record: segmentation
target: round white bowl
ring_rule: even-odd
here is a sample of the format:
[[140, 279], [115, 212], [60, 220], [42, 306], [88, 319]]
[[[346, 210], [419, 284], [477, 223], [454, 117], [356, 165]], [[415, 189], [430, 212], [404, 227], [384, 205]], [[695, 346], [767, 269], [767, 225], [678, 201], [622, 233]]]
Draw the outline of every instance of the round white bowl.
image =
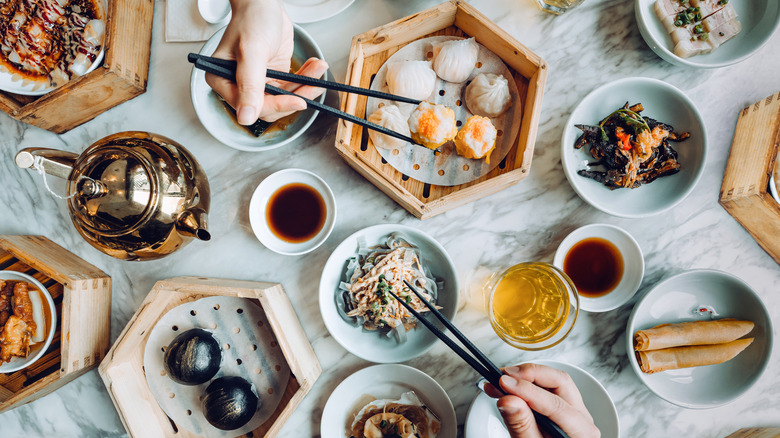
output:
[[[249, 216], [250, 224], [255, 235], [262, 244], [274, 252], [284, 255], [301, 255], [312, 251], [325, 242], [334, 228], [336, 217], [336, 206], [335, 197], [330, 188], [324, 180], [310, 171], [299, 169], [286, 169], [274, 173], [263, 180], [256, 189], [251, 199], [249, 209]], [[322, 229], [312, 239], [299, 243], [290, 243], [279, 238], [271, 231], [266, 220], [266, 209], [271, 196], [280, 188], [292, 183], [302, 183], [315, 189], [323, 198], [326, 208], [326, 218]]]
[[[259, 152], [275, 149], [291, 142], [301, 136], [311, 125], [319, 112], [310, 108], [300, 112], [293, 122], [284, 129], [266, 133], [257, 138], [246, 129], [238, 124], [205, 80], [205, 71], [193, 68], [191, 79], [191, 97], [196, 114], [201, 123], [214, 138], [226, 145], [242, 151]], [[312, 57], [324, 59], [323, 55], [313, 38], [299, 26], [294, 25], [294, 47], [293, 60], [302, 63]], [[215, 33], [204, 45], [199, 54], [211, 56], [216, 49], [224, 33], [224, 28]], [[325, 100], [326, 92], [317, 99], [321, 104]]]
[[[693, 103], [684, 93], [668, 83], [656, 79], [637, 77], [610, 82], [591, 92], [575, 108], [565, 126], [562, 138], [562, 163], [565, 174], [572, 187], [581, 198], [599, 210], [615, 216], [631, 218], [646, 217], [667, 211], [679, 203], [691, 192], [701, 176], [706, 159], [707, 136], [703, 119]], [[681, 166], [679, 173], [659, 178], [653, 182], [634, 189], [624, 188], [613, 190], [594, 180], [577, 174], [583, 162], [595, 161], [586, 146], [578, 150], [574, 148], [575, 142], [582, 132], [573, 125], [578, 124], [594, 125], [615, 110], [623, 106], [627, 100], [631, 104], [642, 103], [645, 109], [641, 114], [671, 125], [679, 132], [690, 131], [691, 137], [680, 143], [671, 142], [678, 155], [678, 160]]]
[[[576, 366], [563, 362], [552, 360], [534, 360], [533, 363], [547, 366], [567, 372], [571, 377], [581, 394], [585, 405], [601, 433], [601, 438], [619, 438], [619, 420], [616, 408], [608, 392], [598, 380], [586, 371]], [[465, 422], [464, 429], [465, 438], [509, 438], [509, 434], [496, 405], [496, 400], [480, 391], [470, 405]]]
[[761, 48], [770, 38], [780, 22], [780, 4], [775, 0], [733, 1], [729, 3], [735, 8], [742, 26], [742, 31], [711, 53], [687, 58], [681, 58], [673, 53], [673, 41], [654, 11], [655, 0], [635, 0], [635, 15], [638, 27], [643, 38], [653, 51], [660, 57], [670, 63], [682, 66], [702, 68], [720, 68], [740, 62], [748, 58]]
[[633, 237], [626, 231], [616, 226], [605, 224], [594, 224], [581, 227], [569, 234], [560, 244], [555, 254], [553, 265], [563, 270], [564, 261], [567, 254], [574, 245], [588, 238], [602, 238], [614, 244], [622, 256], [624, 269], [621, 280], [613, 290], [602, 296], [596, 298], [579, 295], [580, 309], [590, 312], [603, 312], [615, 309], [623, 305], [631, 299], [640, 286], [644, 273], [644, 261], [643, 254], [639, 245]]
[[321, 438], [344, 438], [347, 424], [351, 424], [352, 416], [372, 400], [368, 396], [378, 399], [397, 399], [405, 392], [414, 391], [423, 403], [439, 418], [441, 426], [439, 437], [455, 437], [457, 433], [457, 421], [453, 405], [443, 388], [432, 378], [423, 372], [409, 366], [396, 364], [386, 364], [367, 367], [356, 372], [345, 379], [334, 389], [324, 407], [321, 419]]
[[403, 343], [399, 343], [395, 336], [388, 336], [378, 331], [367, 331], [342, 316], [337, 306], [337, 298], [339, 283], [345, 280], [347, 260], [356, 254], [359, 240], [370, 246], [378, 244], [382, 238], [393, 232], [400, 232], [413, 244], [420, 249], [422, 263], [428, 266], [435, 277], [444, 281], [444, 289], [440, 290], [436, 304], [442, 307], [439, 311], [452, 321], [457, 310], [459, 289], [456, 269], [445, 249], [429, 235], [417, 229], [397, 224], [384, 224], [369, 227], [359, 231], [346, 238], [333, 252], [325, 264], [319, 286], [319, 302], [321, 315], [328, 330], [335, 340], [351, 353], [365, 360], [378, 363], [394, 363], [407, 361], [427, 352], [439, 339], [421, 324], [407, 332], [407, 340]]
[[[637, 303], [627, 323], [626, 336], [626, 345], [629, 363], [639, 378], [653, 393], [674, 404], [687, 408], [710, 408], [730, 403], [745, 393], [756, 383], [767, 366], [771, 355], [773, 333], [771, 317], [759, 296], [744, 282], [731, 274], [714, 270], [692, 270], [676, 275], [657, 284]], [[635, 357], [633, 343], [634, 334], [637, 330], [648, 329], [661, 324], [710, 319], [694, 314], [694, 310], [701, 307], [709, 307], [719, 314], [716, 318], [732, 318], [753, 321], [756, 327], [746, 336], [755, 338], [752, 344], [734, 358], [722, 364], [680, 369], [648, 374], [642, 372]]]
[[232, 15], [232, 11], [231, 6], [228, 0], [198, 0], [197, 2], [198, 10], [202, 18], [207, 22], [211, 24], [218, 24], [229, 21]]
[[13, 357], [9, 362], [0, 363], [0, 373], [9, 373], [21, 370], [33, 364], [45, 354], [51, 344], [56, 331], [57, 321], [56, 307], [50, 294], [44, 285], [31, 276], [20, 272], [12, 271], [0, 271], [0, 280], [24, 281], [29, 283], [40, 291], [44, 301], [44, 306], [48, 306], [51, 319], [48, 329], [48, 333], [44, 342], [38, 343], [30, 347], [30, 352], [26, 358]]

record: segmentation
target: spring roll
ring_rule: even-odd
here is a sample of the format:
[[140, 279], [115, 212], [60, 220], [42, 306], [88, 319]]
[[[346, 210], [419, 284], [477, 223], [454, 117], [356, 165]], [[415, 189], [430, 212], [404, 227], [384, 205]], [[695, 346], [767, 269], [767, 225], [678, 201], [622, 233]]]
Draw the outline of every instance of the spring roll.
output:
[[749, 333], [754, 328], [754, 323], [750, 321], [742, 321], [734, 319], [719, 319], [721, 320], [687, 322], [672, 324], [663, 324], [650, 329], [637, 331], [634, 339], [635, 351], [642, 351], [655, 350], [673, 347], [696, 345], [707, 345], [731, 342]]
[[663, 371], [683, 368], [718, 364], [728, 361], [736, 356], [751, 344], [754, 338], [746, 338], [720, 344], [677, 347], [648, 351], [639, 351], [635, 353], [640, 367], [643, 372], [650, 374]]

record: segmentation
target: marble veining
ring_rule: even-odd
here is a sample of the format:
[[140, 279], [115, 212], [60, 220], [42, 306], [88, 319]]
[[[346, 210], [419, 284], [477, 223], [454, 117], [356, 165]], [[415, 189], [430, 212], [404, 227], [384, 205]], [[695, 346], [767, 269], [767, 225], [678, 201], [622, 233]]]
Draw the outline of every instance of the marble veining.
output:
[[[301, 140], [277, 150], [260, 154], [235, 151], [212, 138], [199, 123], [189, 99], [190, 66], [185, 55], [200, 48], [200, 43], [164, 43], [164, 3], [157, 0], [148, 92], [61, 136], [19, 123], [0, 113], [0, 234], [44, 234], [106, 272], [114, 279], [111, 337], [114, 341], [156, 281], [182, 274], [282, 282], [325, 371], [278, 437], [282, 438], [319, 437], [320, 416], [329, 394], [346, 376], [370, 364], [348, 353], [328, 334], [321, 319], [316, 296], [320, 273], [330, 252], [353, 231], [378, 223], [403, 223], [431, 233], [452, 255], [461, 279], [460, 308], [455, 323], [499, 365], [548, 358], [566, 361], [590, 371], [607, 389], [617, 404], [623, 437], [668, 436], [725, 436], [745, 426], [778, 426], [780, 414], [780, 368], [774, 360], [758, 383], [744, 397], [726, 406], [704, 410], [685, 410], [661, 400], [644, 387], [630, 369], [625, 352], [625, 325], [636, 298], [619, 309], [604, 314], [583, 314], [567, 340], [548, 352], [524, 353], [503, 343], [491, 330], [483, 309], [481, 287], [491, 273], [521, 261], [551, 261], [557, 245], [571, 230], [589, 223], [609, 223], [625, 228], [636, 238], [645, 254], [646, 272], [639, 294], [669, 276], [694, 268], [720, 269], [742, 278], [758, 292], [776, 321], [780, 312], [780, 268], [716, 202], [739, 110], [780, 90], [780, 35], [776, 34], [757, 54], [740, 64], [716, 70], [696, 70], [670, 65], [655, 55], [643, 41], [634, 21], [633, 1], [591, 0], [559, 18], [540, 12], [532, 0], [472, 0], [476, 7], [547, 61], [549, 73], [530, 176], [512, 188], [425, 221], [419, 221], [348, 167], [334, 151], [335, 122], [321, 115]], [[106, 257], [83, 241], [72, 226], [65, 203], [47, 194], [38, 174], [16, 168], [12, 157], [22, 147], [43, 146], [78, 152], [101, 137], [123, 130], [147, 130], [168, 136], [188, 147], [204, 166], [212, 186], [211, 242], [197, 242], [161, 261], [129, 264]], [[709, 138], [709, 153], [703, 177], [689, 197], [670, 212], [645, 219], [620, 219], [601, 213], [579, 199], [566, 180], [560, 162], [560, 137], [571, 109], [592, 89], [614, 79], [641, 75], [664, 80], [685, 91], [703, 114]], [[316, 252], [298, 257], [279, 256], [266, 249], [253, 237], [246, 212], [253, 190], [264, 177], [287, 166], [308, 169], [323, 177], [335, 192], [339, 213], [333, 234]], [[91, 372], [40, 400], [0, 415], [0, 437], [123, 437], [127, 434], [96, 371]], [[304, 25], [320, 45], [336, 79], [344, 80], [351, 36], [434, 5], [438, 0], [361, 0], [327, 21]], [[423, 356], [407, 362], [434, 377], [451, 396], [461, 427], [475, 392], [476, 373], [440, 343]], [[51, 178], [51, 188], [63, 192], [64, 182]], [[774, 350], [780, 349], [776, 328]]]

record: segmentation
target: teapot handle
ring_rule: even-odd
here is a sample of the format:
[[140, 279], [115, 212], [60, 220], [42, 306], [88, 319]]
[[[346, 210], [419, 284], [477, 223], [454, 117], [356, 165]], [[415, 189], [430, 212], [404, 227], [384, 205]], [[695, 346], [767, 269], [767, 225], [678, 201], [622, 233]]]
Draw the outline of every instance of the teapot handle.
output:
[[35, 168], [36, 160], [39, 160], [45, 173], [57, 177], [68, 179], [75, 163], [79, 155], [70, 152], [46, 148], [26, 148], [17, 153], [15, 160], [18, 167], [23, 168]]

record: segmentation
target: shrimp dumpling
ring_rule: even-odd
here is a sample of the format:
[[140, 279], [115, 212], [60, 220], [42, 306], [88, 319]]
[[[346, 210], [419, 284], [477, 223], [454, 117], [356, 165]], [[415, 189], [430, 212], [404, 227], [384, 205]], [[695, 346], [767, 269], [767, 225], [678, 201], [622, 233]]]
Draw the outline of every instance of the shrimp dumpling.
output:
[[422, 145], [431, 149], [435, 149], [454, 138], [457, 132], [457, 128], [455, 114], [453, 110], [441, 104], [434, 104], [424, 101], [412, 112], [408, 120], [411, 136], [414, 141]]
[[459, 83], [468, 79], [475, 67], [477, 60], [479, 51], [479, 47], [474, 38], [470, 38], [437, 43], [433, 43], [433, 69], [439, 77], [449, 82]]
[[465, 158], [478, 159], [485, 157], [488, 164], [490, 163], [490, 154], [493, 150], [495, 146], [497, 135], [496, 129], [488, 118], [475, 115], [468, 118], [454, 139], [457, 153]]
[[512, 102], [507, 79], [501, 75], [480, 73], [471, 82], [466, 88], [465, 93], [465, 100], [467, 107], [471, 113], [481, 116], [495, 118], [502, 114], [511, 106]]
[[[378, 109], [368, 117], [368, 121], [376, 124], [409, 137], [411, 136], [410, 129], [406, 118], [401, 113], [397, 105], [384, 105]], [[392, 149], [401, 147], [408, 143], [403, 140], [369, 129], [368, 133], [371, 140], [377, 148], [388, 149]]]
[[423, 100], [429, 97], [433, 93], [436, 82], [436, 74], [431, 67], [431, 62], [427, 61], [412, 61], [391, 62], [387, 68], [386, 82], [390, 93], [418, 100]]

